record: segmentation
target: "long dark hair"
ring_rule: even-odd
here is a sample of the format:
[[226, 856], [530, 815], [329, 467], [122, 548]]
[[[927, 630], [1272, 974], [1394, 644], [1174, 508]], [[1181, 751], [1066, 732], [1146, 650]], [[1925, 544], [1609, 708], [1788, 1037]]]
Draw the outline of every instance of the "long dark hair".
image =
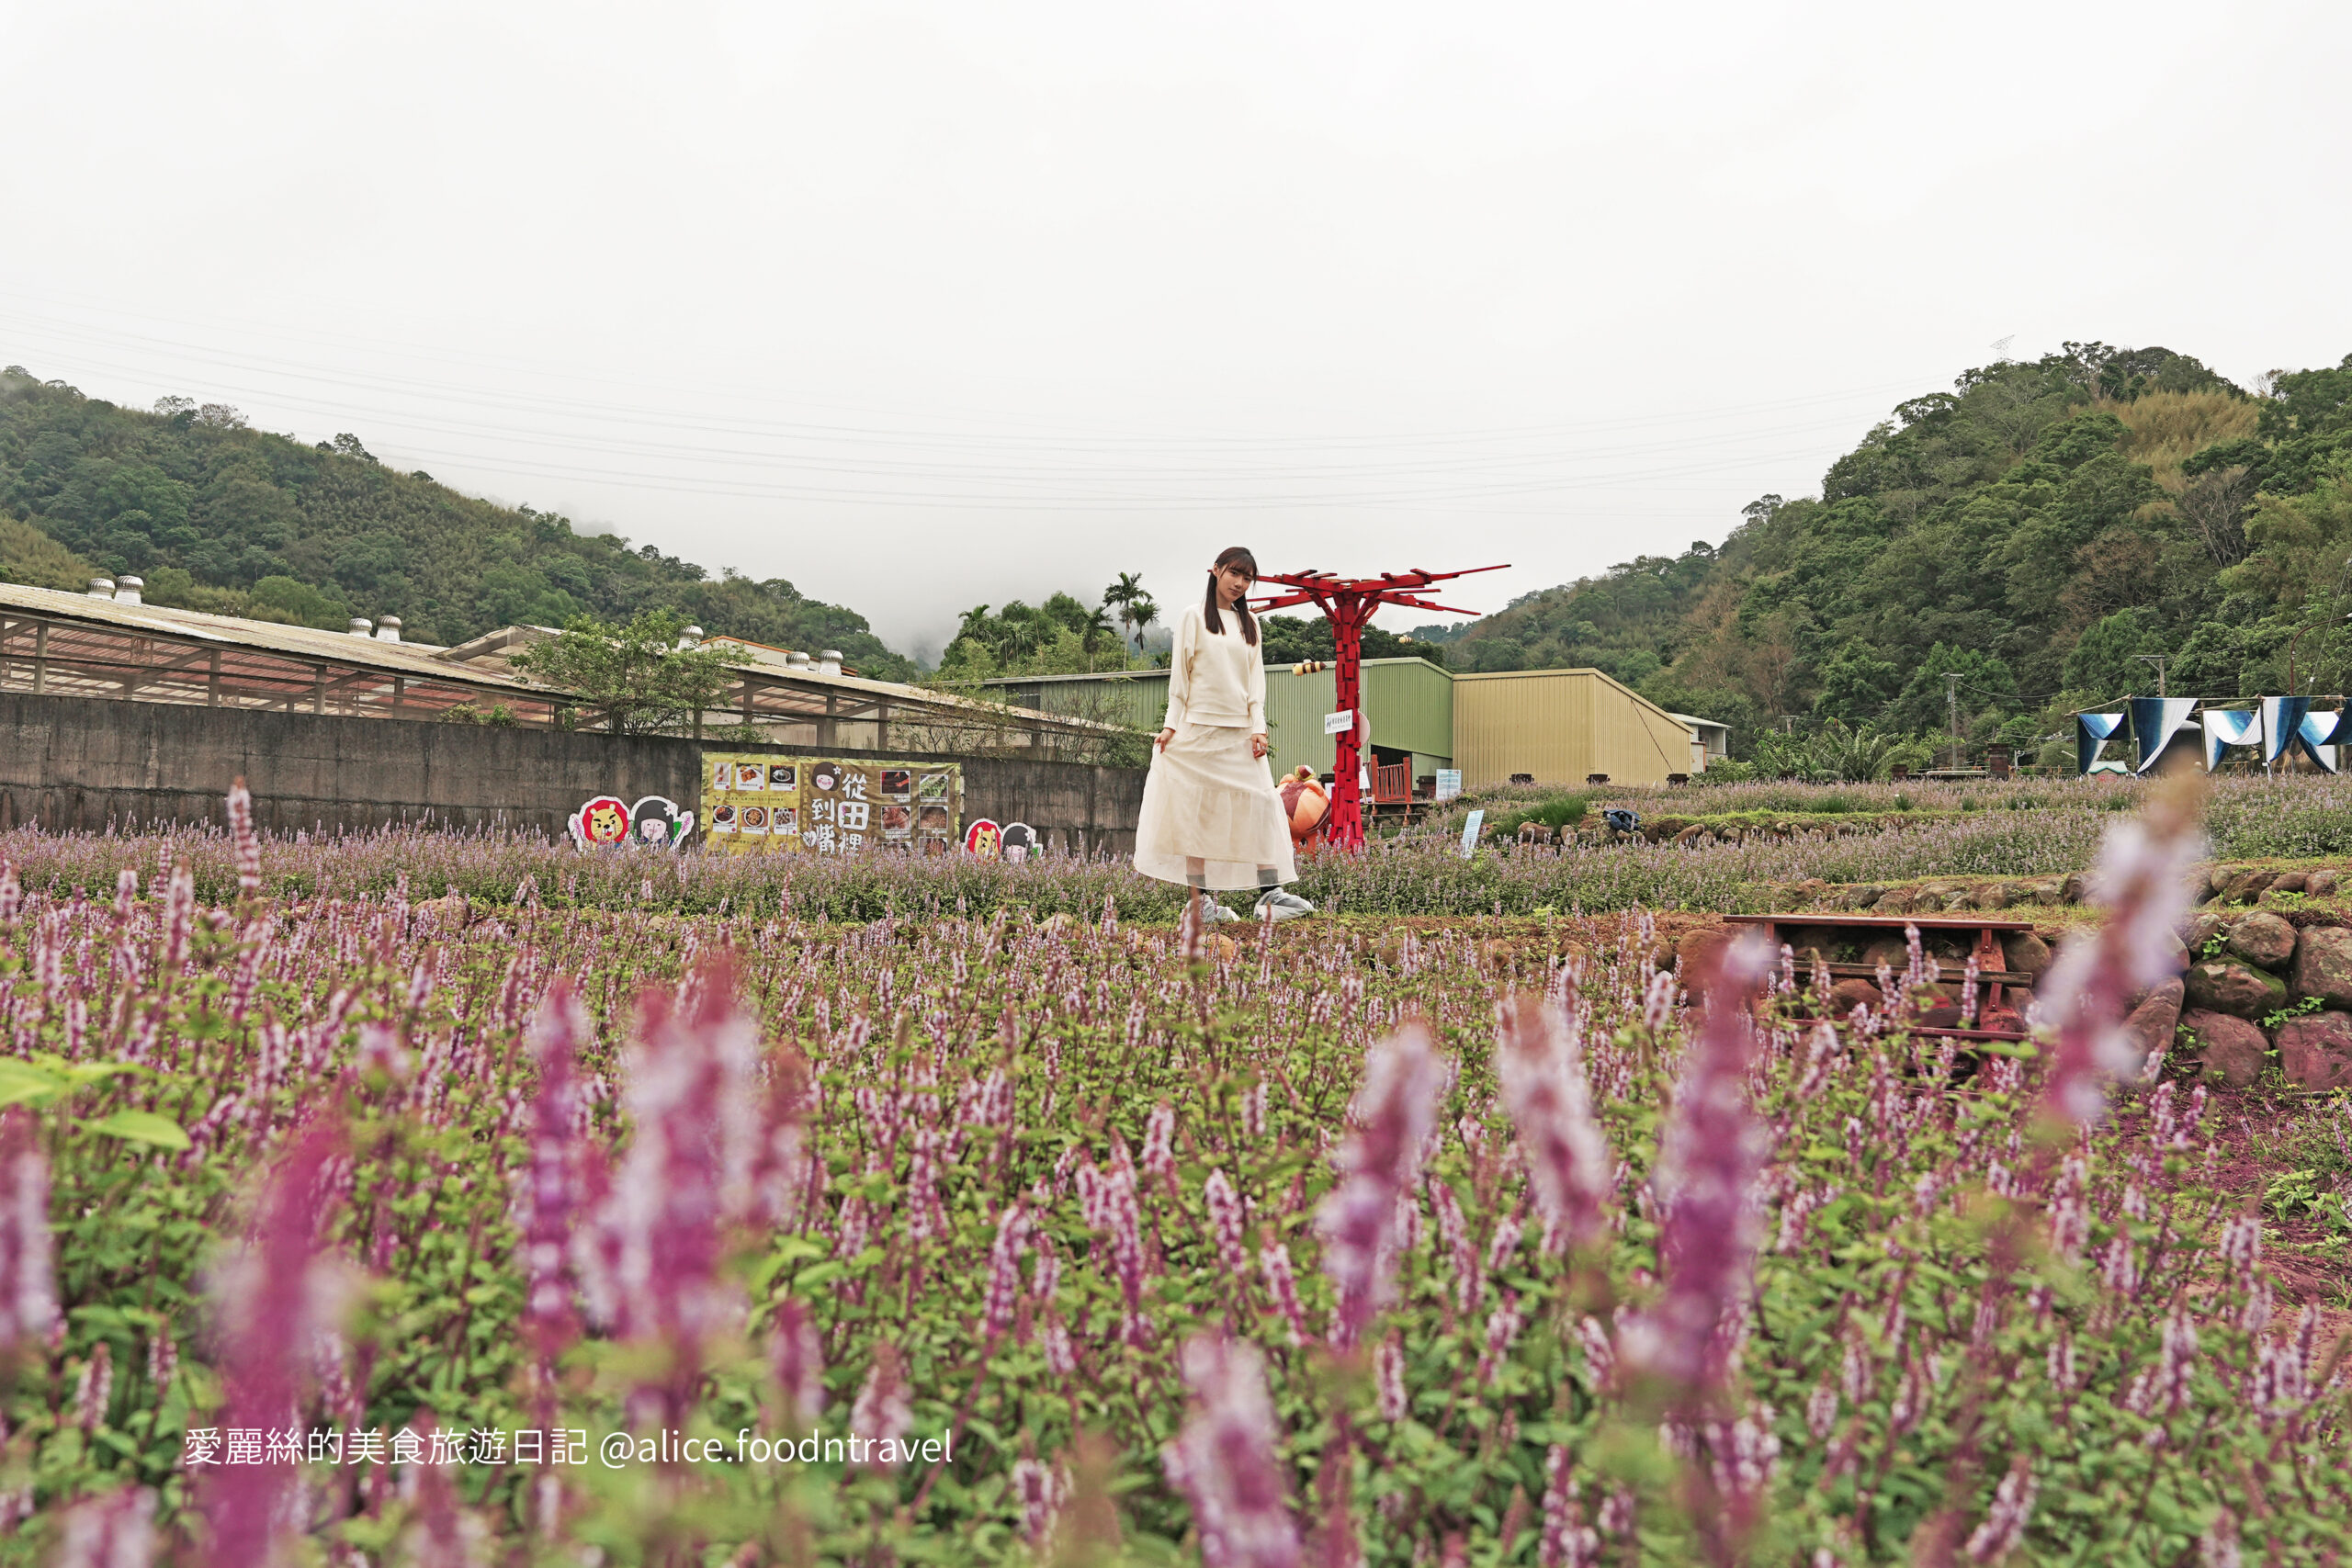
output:
[[[1247, 547], [1234, 547], [1223, 551], [1216, 558], [1209, 572], [1204, 600], [1204, 624], [1210, 633], [1223, 635], [1216, 572], [1228, 566], [1240, 566], [1248, 571], [1253, 582], [1258, 575], [1258, 568], [1253, 555]], [[1240, 622], [1241, 634], [1246, 643], [1254, 647], [1259, 641], [1254, 619], [1245, 604], [1236, 604], [1235, 612]]]

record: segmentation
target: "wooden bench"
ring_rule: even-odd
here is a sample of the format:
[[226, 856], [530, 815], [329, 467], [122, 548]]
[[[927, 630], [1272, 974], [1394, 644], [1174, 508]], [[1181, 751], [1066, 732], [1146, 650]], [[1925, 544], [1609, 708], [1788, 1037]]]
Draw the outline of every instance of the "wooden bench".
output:
[[[2022, 1023], [2022, 1002], [2030, 996], [2034, 978], [2030, 973], [2007, 970], [2000, 935], [2032, 931], [2032, 920], [1986, 915], [1882, 916], [1831, 913], [1777, 913], [1726, 916], [1730, 923], [1758, 927], [1776, 949], [1787, 940], [1783, 932], [1803, 930], [1835, 931], [1867, 937], [1903, 933], [1907, 927], [1917, 927], [1925, 940], [1931, 932], [1966, 935], [1978, 969], [1980, 1022], [1996, 1011], [2020, 1020], [2016, 1028], [1915, 1027], [1912, 1033], [1980, 1041], [2019, 1041], [2030, 1037]], [[1825, 961], [1823, 965], [1833, 978], [1876, 978], [1876, 964]], [[2013, 1007], [2004, 998], [2010, 990], [2025, 993]], [[1947, 971], [1939, 978], [1957, 985], [1962, 976]]]

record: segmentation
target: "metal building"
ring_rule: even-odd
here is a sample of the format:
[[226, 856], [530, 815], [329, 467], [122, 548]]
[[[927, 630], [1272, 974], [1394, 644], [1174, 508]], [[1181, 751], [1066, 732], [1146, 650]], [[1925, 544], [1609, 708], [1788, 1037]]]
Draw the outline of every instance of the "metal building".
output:
[[[1420, 790], [1440, 768], [1459, 768], [1464, 787], [1506, 782], [1521, 773], [1543, 784], [1581, 784], [1593, 773], [1607, 773], [1611, 783], [1664, 784], [1670, 775], [1702, 772], [1702, 755], [1724, 755], [1729, 728], [1709, 720], [1672, 715], [1597, 670], [1567, 670], [1455, 674], [1415, 657], [1363, 660], [1362, 702], [1371, 723], [1376, 797], [1392, 800]], [[1117, 673], [1002, 679], [986, 682], [1020, 706], [1156, 731], [1165, 716], [1167, 675], [1163, 670]], [[1305, 763], [1319, 774], [1333, 766], [1334, 746], [1323, 725], [1335, 699], [1335, 677], [1329, 669], [1300, 676], [1283, 664], [1266, 670], [1269, 737], [1277, 774]]]

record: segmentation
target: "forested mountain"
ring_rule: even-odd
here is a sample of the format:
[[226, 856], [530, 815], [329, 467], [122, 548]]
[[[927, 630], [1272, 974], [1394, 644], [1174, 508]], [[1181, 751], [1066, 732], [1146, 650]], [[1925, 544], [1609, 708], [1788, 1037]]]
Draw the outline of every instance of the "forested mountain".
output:
[[447, 645], [514, 622], [560, 626], [582, 614], [619, 622], [644, 609], [670, 607], [711, 632], [804, 649], [839, 649], [865, 674], [908, 679], [916, 666], [887, 648], [854, 611], [805, 598], [787, 581], [720, 575], [611, 535], [581, 535], [557, 514], [496, 505], [381, 465], [350, 434], [315, 446], [249, 428], [234, 409], [166, 398], [153, 413], [128, 410], [12, 366], [0, 374], [0, 580], [76, 589], [94, 572], [140, 574], [156, 603], [340, 629], [351, 615], [400, 615], [408, 638]]
[[1445, 653], [1462, 671], [1597, 665], [1671, 708], [1725, 719], [1748, 738], [1792, 715], [1798, 728], [1832, 720], [1923, 733], [1946, 729], [1947, 671], [1961, 675], [1962, 726], [1973, 739], [2023, 739], [2061, 729], [2073, 710], [2156, 690], [2155, 655], [2171, 694], [2223, 696], [2287, 692], [2290, 644], [2299, 692], [2344, 693], [2352, 673], [2352, 355], [2336, 367], [2273, 374], [2251, 395], [2186, 355], [2161, 349], [2120, 351], [2093, 342], [2038, 359], [1968, 370], [1950, 391], [1906, 401], [1828, 469], [1816, 497], [1761, 497], [1720, 547], [1698, 541], [1679, 557], [1640, 557], [1600, 576], [1540, 592], [1462, 629]]

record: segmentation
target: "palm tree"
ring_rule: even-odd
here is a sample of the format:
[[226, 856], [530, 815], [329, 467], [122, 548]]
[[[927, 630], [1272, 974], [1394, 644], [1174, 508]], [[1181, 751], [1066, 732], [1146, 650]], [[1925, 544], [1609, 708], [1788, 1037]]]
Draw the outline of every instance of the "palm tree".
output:
[[1125, 616], [1132, 627], [1136, 648], [1139, 652], [1141, 634], [1158, 618], [1158, 604], [1148, 595], [1140, 595], [1125, 607]]
[[1104, 592], [1102, 603], [1104, 609], [1115, 612], [1117, 620], [1127, 628], [1127, 636], [1131, 639], [1139, 634], [1140, 627], [1148, 624], [1156, 611], [1140, 581], [1140, 574], [1123, 572]]

